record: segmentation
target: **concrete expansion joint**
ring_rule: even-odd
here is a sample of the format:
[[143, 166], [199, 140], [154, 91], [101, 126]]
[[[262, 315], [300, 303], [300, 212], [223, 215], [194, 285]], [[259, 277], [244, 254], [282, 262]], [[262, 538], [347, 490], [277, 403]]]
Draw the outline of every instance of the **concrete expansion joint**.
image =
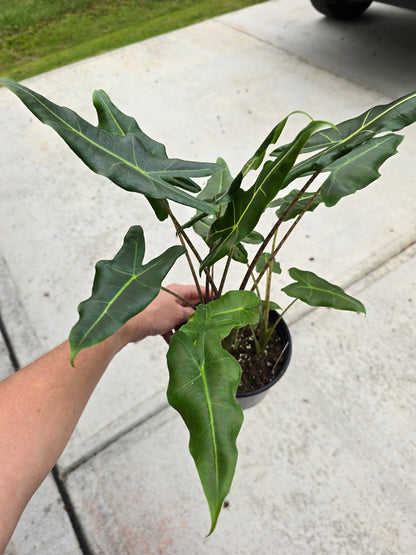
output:
[[20, 365], [11, 340], [7, 331], [7, 329], [0, 313], [0, 334], [3, 339], [6, 346], [10, 361], [15, 372], [20, 369]]
[[351, 287], [354, 293], [361, 291], [366, 288], [369, 284], [379, 280], [412, 258], [416, 256], [416, 238], [406, 245], [400, 248], [400, 250], [383, 259], [379, 264], [375, 266], [366, 273], [347, 285], [347, 287]]
[[239, 33], [249, 37], [262, 43], [272, 47], [289, 54], [292, 55], [292, 53], [270, 41], [258, 36], [257, 34], [251, 33], [237, 25], [233, 25], [230, 23], [222, 20], [218, 18], [214, 18], [213, 21], [222, 25]]
[[170, 409], [168, 403], [163, 406], [159, 406], [153, 411], [126, 426], [126, 427], [111, 435], [109, 435], [107, 439], [94, 447], [93, 449], [85, 451], [84, 455], [76, 459], [70, 464], [61, 470], [58, 462], [57, 468], [59, 473], [59, 479], [64, 480], [67, 476], [98, 455], [110, 446], [122, 438], [135, 429], [145, 424], [165, 411]]
[[80, 549], [83, 555], [92, 555], [92, 551], [89, 546], [79, 518], [75, 510], [69, 493], [62, 479], [56, 466], [52, 469], [51, 473], [63, 502], [65, 510], [68, 516]]

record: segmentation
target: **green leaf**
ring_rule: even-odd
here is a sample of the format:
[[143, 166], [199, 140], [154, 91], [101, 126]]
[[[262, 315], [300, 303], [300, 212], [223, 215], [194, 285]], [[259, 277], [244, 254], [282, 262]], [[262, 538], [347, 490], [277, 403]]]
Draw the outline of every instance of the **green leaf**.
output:
[[[135, 135], [140, 141], [148, 153], [152, 156], [166, 160], [168, 159], [165, 147], [163, 144], [152, 139], [143, 132], [134, 118], [125, 114], [114, 105], [108, 95], [102, 90], [93, 92], [93, 102], [97, 112], [99, 122], [98, 127], [113, 134], [123, 136], [130, 134]], [[166, 179], [169, 183], [190, 192], [197, 193], [201, 190], [200, 186], [188, 178], [172, 177]], [[167, 213], [165, 209], [166, 217]]]
[[330, 283], [322, 278], [311, 272], [302, 270], [295, 268], [290, 268], [289, 275], [297, 281], [281, 289], [289, 296], [293, 297], [302, 301], [311, 306], [318, 307], [328, 307], [340, 310], [347, 310], [357, 312], [366, 313], [364, 305], [358, 300], [346, 294], [340, 287]]
[[96, 265], [96, 272], [91, 297], [78, 306], [79, 320], [72, 329], [69, 338], [71, 350], [71, 364], [82, 349], [97, 344], [116, 332], [132, 317], [140, 312], [153, 301], [160, 291], [162, 281], [178, 257], [186, 251], [180, 246], [173, 246], [169, 248], [162, 254], [144, 265], [142, 264], [145, 251], [143, 231], [140, 226], [132, 226], [127, 233], [122, 247], [113, 260], [101, 260]]
[[234, 474], [237, 458], [236, 440], [243, 420], [242, 410], [236, 399], [236, 392], [240, 381], [241, 369], [235, 358], [222, 348], [221, 340], [228, 335], [233, 328], [249, 324], [255, 325], [259, 317], [258, 306], [259, 300], [255, 294], [247, 291], [232, 291], [215, 301], [199, 306], [186, 325], [181, 328], [171, 339], [167, 357], [170, 377], [167, 395], [169, 403], [180, 413], [190, 433], [189, 450], [195, 462], [211, 514], [211, 534], [215, 528], [224, 500], [230, 489]]
[[218, 158], [216, 161], [217, 166], [222, 169], [211, 176], [203, 190], [202, 190], [198, 196], [199, 199], [215, 204], [219, 208], [221, 204], [228, 202], [228, 192], [233, 180], [233, 178], [227, 164], [224, 159]]
[[251, 170], [255, 170], [259, 168], [263, 160], [266, 153], [268, 147], [272, 144], [276, 143], [280, 136], [290, 116], [296, 114], [303, 114], [312, 119], [306, 112], [300, 111], [294, 111], [286, 117], [273, 128], [256, 151], [252, 157], [248, 160], [241, 170], [241, 174], [244, 176]]
[[[306, 207], [316, 192], [305, 192], [300, 198], [289, 212], [285, 218], [285, 221], [292, 219], [299, 215]], [[269, 207], [279, 206], [279, 208], [276, 212], [276, 216], [280, 218], [294, 199], [299, 194], [299, 190], [295, 189], [288, 194], [270, 203]], [[312, 212], [323, 201], [320, 192], [307, 210]]]
[[[142, 143], [148, 152], [157, 157], [167, 159], [167, 154], [164, 145], [148, 137], [140, 128], [134, 118], [126, 115], [117, 108], [112, 102], [107, 94], [102, 90], [93, 92], [93, 102], [97, 112], [99, 122], [98, 127], [113, 134], [124, 136], [129, 133], [135, 134]], [[168, 217], [168, 213], [161, 200], [149, 197], [146, 197], [159, 220], [163, 221]]]
[[264, 237], [258, 232], [253, 230], [248, 236], [244, 238], [243, 242], [247, 244], [254, 244], [252, 245], [260, 244], [264, 241]]
[[232, 259], [236, 261], [237, 262], [244, 264], [248, 264], [248, 253], [243, 244], [239, 242], [233, 249], [232, 255]]
[[219, 170], [217, 164], [185, 161], [160, 157], [160, 148], [157, 152], [158, 156], [149, 152], [149, 140], [140, 137], [140, 133], [116, 134], [105, 129], [110, 127], [108, 120], [100, 111], [101, 126], [93, 126], [70, 109], [56, 105], [39, 94], [10, 79], [0, 79], [0, 83], [13, 91], [35, 116], [44, 123], [52, 127], [88, 167], [95, 172], [105, 176], [125, 190], [141, 193], [148, 197], [158, 199], [169, 199], [208, 213], [215, 212], [211, 205], [188, 194], [171, 182], [176, 179], [207, 176]]
[[[394, 134], [387, 134], [380, 137], [376, 137], [365, 142], [330, 164], [324, 169], [331, 173], [324, 182], [321, 191], [314, 200], [307, 211], [313, 211], [320, 204], [324, 202], [326, 206], [333, 206], [342, 198], [366, 187], [380, 176], [379, 169], [386, 159], [397, 153], [397, 147], [404, 137]], [[305, 192], [285, 218], [285, 221], [292, 219], [302, 212], [316, 192]], [[289, 205], [299, 192], [296, 188], [285, 196], [270, 203], [269, 207], [280, 206], [276, 213], [277, 217], [281, 217]]]
[[250, 170], [255, 170], [259, 168], [263, 160], [266, 153], [268, 147], [272, 144], [276, 143], [282, 132], [291, 114], [286, 117], [273, 128], [256, 151], [253, 156], [249, 159], [243, 167], [241, 172], [244, 177]]
[[240, 379], [240, 365], [228, 352], [221, 348], [219, 332], [212, 325], [207, 329], [201, 330], [197, 343], [192, 342], [186, 334], [179, 330], [172, 339], [168, 357], [168, 363], [170, 371], [170, 379], [168, 393], [169, 402], [181, 415], [190, 432], [189, 450], [195, 462], [209, 507], [211, 516], [211, 528], [209, 533], [213, 533], [224, 500], [229, 491], [234, 474], [237, 460], [236, 438], [242, 425], [243, 417], [241, 408], [235, 399], [235, 395]]
[[374, 181], [380, 176], [379, 169], [385, 160], [397, 153], [397, 147], [403, 141], [403, 136], [392, 134], [386, 134], [381, 137], [377, 137], [367, 141], [326, 167], [331, 173], [322, 186], [321, 196], [326, 206], [333, 206], [342, 198], [364, 188]]
[[247, 237], [254, 229], [267, 205], [271, 202], [282, 187], [286, 177], [302, 148], [312, 133], [326, 122], [314, 121], [307, 125], [276, 159], [265, 163], [253, 186], [247, 191], [239, 189], [227, 207], [224, 214], [213, 223], [209, 232], [208, 241], [212, 248], [210, 252], [201, 264], [201, 268], [208, 267], [229, 253], [232, 248]]
[[[208, 202], [213, 206], [216, 214], [220, 211], [222, 205], [228, 203], [230, 199], [229, 194], [229, 189], [233, 179], [226, 163], [222, 158], [218, 158], [216, 162], [219, 167], [222, 167], [222, 170], [212, 175], [204, 188], [198, 196], [198, 199]], [[215, 218], [206, 216], [206, 213], [199, 211], [192, 218], [182, 225], [183, 230], [192, 227], [194, 231], [206, 241], [209, 230]]]
[[[256, 266], [256, 271], [260, 273], [261, 272], [262, 272], [265, 266], [268, 262], [270, 258], [271, 254], [272, 253], [263, 252], [259, 259], [258, 260]], [[273, 273], [280, 274], [282, 270], [281, 269], [280, 263], [274, 260], [272, 264], [272, 271]]]
[[[101, 90], [93, 92], [93, 102], [97, 112], [99, 122], [98, 127], [113, 134], [123, 136], [130, 133], [136, 135], [150, 155], [163, 159], [168, 159], [165, 147], [163, 144], [152, 139], [143, 132], [134, 118], [126, 115], [115, 106], [105, 91]], [[179, 179], [171, 178], [166, 180], [172, 185], [182, 188], [191, 192], [200, 192], [200, 187], [190, 179]], [[168, 213], [162, 201], [156, 198], [146, 197], [154, 210], [159, 220], [164, 220], [168, 217]]]
[[[272, 301], [269, 301], [268, 306], [269, 310], [281, 310], [281, 306], [279, 306], [276, 302]], [[264, 309], [266, 306], [266, 301], [262, 301], [263, 307]]]
[[181, 330], [185, 331], [192, 339], [196, 339], [199, 328], [207, 324], [213, 323], [217, 327], [222, 338], [228, 336], [232, 329], [249, 324], [256, 325], [259, 316], [258, 311], [259, 299], [255, 293], [248, 291], [229, 291], [219, 299], [212, 301], [205, 305], [199, 305], [195, 313], [189, 319], [187, 325], [182, 327]]
[[[306, 144], [302, 152], [306, 154], [317, 150], [321, 151], [296, 165], [287, 177], [286, 185], [298, 177], [310, 175], [318, 170], [326, 171], [327, 166], [359, 145], [373, 138], [377, 135], [389, 131], [396, 131], [400, 130], [416, 121], [416, 92], [412, 92], [390, 103], [370, 108], [361, 115], [345, 121], [332, 128], [322, 130], [312, 135]], [[283, 147], [274, 151], [272, 155], [278, 155]]]
[[[192, 225], [194, 232], [206, 241], [208, 236], [209, 230], [214, 220], [214, 218], [207, 216], [203, 216], [203, 217], [195, 219]], [[184, 229], [189, 226], [183, 226]]]
[[163, 144], [152, 139], [143, 132], [134, 118], [125, 114], [114, 105], [106, 92], [102, 90], [98, 90], [93, 92], [93, 103], [96, 110], [99, 122], [98, 127], [113, 134], [123, 136], [130, 133], [136, 135], [139, 139], [148, 153], [159, 158], [166, 159], [167, 155], [165, 147]]
[[386, 104], [373, 107], [366, 111], [361, 115], [345, 121], [339, 124], [334, 128], [330, 128], [319, 131], [310, 138], [304, 148], [304, 153], [329, 148], [335, 150], [343, 144], [349, 147], [357, 145], [372, 138], [376, 134], [383, 133], [389, 131], [396, 131], [400, 130], [416, 121], [416, 91]]

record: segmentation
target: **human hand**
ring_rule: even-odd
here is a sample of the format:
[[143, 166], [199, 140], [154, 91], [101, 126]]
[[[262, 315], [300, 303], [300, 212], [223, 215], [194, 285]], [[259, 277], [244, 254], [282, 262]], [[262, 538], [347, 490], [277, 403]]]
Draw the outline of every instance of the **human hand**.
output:
[[[162, 335], [167, 341], [177, 326], [187, 321], [190, 315], [194, 312], [193, 308], [185, 303], [180, 299], [165, 291], [161, 290], [159, 294], [150, 305], [139, 314], [130, 320], [123, 326], [122, 330], [126, 337], [126, 342], [136, 342], [150, 335]], [[200, 302], [200, 298], [196, 286], [191, 285], [172, 284], [165, 288], [181, 296], [194, 306]], [[205, 295], [205, 288], [201, 287], [202, 294]]]

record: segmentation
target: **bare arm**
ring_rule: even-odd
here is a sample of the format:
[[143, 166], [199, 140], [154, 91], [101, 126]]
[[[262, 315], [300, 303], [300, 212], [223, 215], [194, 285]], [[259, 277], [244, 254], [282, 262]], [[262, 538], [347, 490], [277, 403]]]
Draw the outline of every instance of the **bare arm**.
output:
[[[80, 352], [75, 361], [75, 368], [70, 365], [70, 354], [68, 341], [0, 383], [0, 554], [4, 550], [26, 505], [55, 463], [65, 447], [94, 389], [113, 357], [128, 343], [139, 341], [149, 335], [166, 335], [178, 324], [188, 318], [192, 311], [189, 306], [185, 306], [176, 298], [163, 291], [141, 314], [132, 319], [116, 334], [99, 344]], [[196, 288], [190, 286], [172, 285], [168, 287], [194, 304], [199, 303]]]

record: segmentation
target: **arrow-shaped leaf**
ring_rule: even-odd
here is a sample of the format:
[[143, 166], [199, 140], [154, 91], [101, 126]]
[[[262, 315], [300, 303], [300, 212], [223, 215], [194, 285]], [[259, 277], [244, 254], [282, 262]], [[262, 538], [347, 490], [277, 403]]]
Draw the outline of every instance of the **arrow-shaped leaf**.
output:
[[[334, 161], [358, 146], [379, 134], [389, 131], [398, 131], [416, 121], [416, 92], [412, 92], [390, 103], [370, 108], [361, 115], [345, 121], [333, 127], [322, 130], [312, 135], [306, 144], [302, 152], [306, 154], [317, 150], [321, 151], [296, 165], [286, 179], [286, 185], [299, 177], [310, 175], [318, 170], [326, 171], [326, 167]], [[284, 146], [275, 150], [272, 155], [279, 155]]]
[[[135, 119], [125, 114], [114, 105], [108, 95], [102, 90], [98, 90], [93, 92], [93, 101], [98, 117], [99, 122], [98, 127], [115, 135], [124, 136], [130, 133], [136, 136], [150, 155], [167, 160], [168, 158], [165, 147], [162, 143], [156, 141], [144, 133]], [[190, 179], [180, 179], [170, 178], [166, 180], [171, 184], [189, 191], [195, 193], [200, 191], [200, 187]], [[164, 220], [168, 217], [168, 213], [161, 200], [149, 197], [146, 197], [160, 220]]]
[[[397, 153], [397, 147], [403, 139], [403, 135], [387, 134], [380, 137], [376, 137], [367, 141], [333, 162], [324, 169], [331, 173], [324, 182], [320, 191], [307, 211], [313, 211], [320, 204], [324, 202], [326, 206], [333, 206], [342, 198], [366, 187], [380, 176], [379, 169], [385, 160]], [[280, 206], [275, 215], [280, 217], [299, 192], [296, 188], [287, 195], [272, 202], [269, 207]], [[284, 220], [289, 220], [301, 213], [315, 194], [314, 192], [305, 192]]]
[[240, 188], [233, 198], [228, 204], [224, 214], [213, 223], [207, 241], [212, 245], [212, 249], [208, 255], [203, 261], [201, 267], [208, 267], [229, 253], [234, 246], [245, 239], [254, 229], [267, 205], [271, 202], [282, 187], [286, 177], [296, 160], [297, 156], [312, 133], [326, 122], [314, 121], [306, 126], [275, 160], [266, 162], [254, 184], [247, 192]]
[[236, 400], [236, 392], [240, 381], [241, 369], [238, 363], [221, 345], [221, 340], [234, 328], [249, 324], [256, 325], [259, 315], [258, 308], [259, 300], [254, 293], [243, 291], [233, 291], [206, 305], [200, 305], [188, 322], [171, 339], [167, 357], [170, 375], [168, 390], [168, 401], [181, 415], [190, 433], [189, 448], [195, 462], [209, 507], [211, 516], [211, 534], [214, 529], [224, 500], [229, 491], [234, 474], [237, 460], [236, 440], [243, 420], [242, 410]]
[[191, 196], [171, 183], [172, 179], [180, 178], [199, 177], [210, 175], [219, 169], [216, 164], [184, 161], [183, 160], [162, 158], [149, 152], [149, 142], [135, 133], [120, 135], [109, 132], [102, 127], [108, 126], [108, 121], [101, 118], [101, 127], [92, 125], [68, 108], [59, 106], [33, 91], [10, 79], [0, 79], [0, 83], [16, 94], [20, 99], [39, 120], [52, 127], [87, 166], [95, 172], [105, 176], [123, 189], [134, 192], [138, 192], [155, 199], [170, 199], [181, 204], [187, 205], [208, 213], [214, 213], [213, 208], [207, 203]]
[[397, 147], [403, 141], [403, 136], [390, 133], [380, 137], [376, 137], [367, 141], [326, 167], [326, 170], [331, 172], [329, 176], [322, 185], [321, 196], [326, 206], [333, 206], [342, 198], [364, 188], [374, 181], [380, 176], [379, 169], [385, 160], [397, 153]]
[[398, 131], [415, 122], [416, 118], [416, 91], [397, 99], [390, 103], [373, 107], [358, 116], [338, 124], [334, 128], [330, 128], [319, 131], [310, 138], [304, 148], [304, 153], [329, 148], [334, 149], [343, 143], [349, 146], [356, 146], [378, 134], [390, 131]]
[[313, 273], [295, 268], [290, 268], [289, 275], [297, 281], [281, 289], [289, 296], [293, 297], [302, 301], [311, 306], [318, 307], [328, 307], [340, 310], [348, 310], [356, 312], [366, 313], [364, 305], [358, 300], [346, 294], [343, 289], [327, 281]]
[[255, 293], [248, 291], [229, 291], [220, 298], [205, 305], [200, 305], [195, 312], [189, 319], [188, 324], [180, 329], [185, 331], [193, 340], [197, 338], [199, 328], [207, 324], [214, 323], [219, 330], [221, 338], [228, 336], [232, 329], [241, 327], [248, 324], [256, 324], [259, 317], [258, 306], [260, 301]]
[[69, 338], [71, 349], [71, 363], [82, 349], [96, 344], [110, 336], [122, 327], [129, 319], [137, 314], [150, 304], [159, 293], [162, 281], [178, 257], [185, 252], [182, 246], [172, 246], [162, 254], [144, 265], [142, 263], [145, 250], [143, 231], [140, 226], [132, 226], [127, 233], [122, 247], [113, 260], [101, 260], [96, 265], [96, 272], [91, 297], [79, 305], [78, 310], [80, 318], [72, 329]]
[[93, 103], [96, 110], [99, 122], [98, 127], [107, 131], [110, 133], [122, 136], [129, 134], [135, 134], [140, 140], [147, 152], [158, 158], [167, 159], [166, 147], [161, 143], [152, 139], [143, 132], [134, 118], [125, 114], [115, 106], [105, 91], [98, 90], [93, 92]]

